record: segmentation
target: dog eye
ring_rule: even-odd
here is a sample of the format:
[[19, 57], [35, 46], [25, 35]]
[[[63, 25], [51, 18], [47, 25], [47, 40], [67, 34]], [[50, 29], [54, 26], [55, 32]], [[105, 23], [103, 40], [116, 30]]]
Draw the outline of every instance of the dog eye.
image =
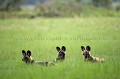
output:
[[24, 59], [21, 60], [24, 61]]

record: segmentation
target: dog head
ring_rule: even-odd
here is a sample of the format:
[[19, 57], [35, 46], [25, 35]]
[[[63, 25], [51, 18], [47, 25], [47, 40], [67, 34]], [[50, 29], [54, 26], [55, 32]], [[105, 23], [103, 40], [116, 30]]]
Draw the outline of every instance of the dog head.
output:
[[22, 50], [23, 57], [22, 60], [23, 61], [26, 63], [33, 63], [34, 60], [33, 59], [31, 56], [31, 51], [29, 50], [28, 49], [27, 54], [25, 50]]
[[83, 53], [83, 55], [85, 59], [88, 58], [89, 58], [90, 54], [90, 50], [91, 50], [90, 46], [87, 46], [86, 48], [83, 46], [81, 46], [81, 49]]
[[61, 48], [57, 46], [56, 49], [58, 52], [58, 58], [57, 56], [56, 60], [64, 60], [65, 59], [65, 55], [66, 47], [65, 46], [61, 46], [63, 47]]

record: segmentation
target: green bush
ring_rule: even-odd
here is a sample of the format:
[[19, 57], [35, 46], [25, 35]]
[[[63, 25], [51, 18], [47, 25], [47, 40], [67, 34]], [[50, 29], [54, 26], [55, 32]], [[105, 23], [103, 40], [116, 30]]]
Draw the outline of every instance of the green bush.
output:
[[15, 10], [20, 10], [20, 5], [22, 2], [22, 0], [0, 0], [0, 10], [2, 11]]
[[92, 0], [93, 5], [97, 7], [102, 7], [109, 8], [111, 6], [112, 2], [112, 0]]
[[39, 12], [38, 16], [39, 15], [41, 16], [54, 17], [52, 16], [58, 17], [69, 16], [73, 16], [75, 14], [80, 14], [80, 12], [82, 9], [82, 7], [80, 3], [71, 3], [67, 2], [69, 3], [46, 3], [42, 5], [37, 5], [36, 8]]

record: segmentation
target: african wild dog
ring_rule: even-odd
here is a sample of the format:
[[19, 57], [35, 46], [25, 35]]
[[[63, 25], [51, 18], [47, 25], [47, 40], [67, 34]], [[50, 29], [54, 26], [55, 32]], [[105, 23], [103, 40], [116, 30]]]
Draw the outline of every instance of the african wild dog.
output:
[[66, 47], [65, 46], [61, 46], [63, 47], [61, 48], [57, 46], [56, 49], [58, 52], [58, 56], [54, 61], [54, 62], [59, 61], [61, 61], [65, 59], [65, 55]]
[[103, 58], [93, 57], [90, 53], [91, 48], [89, 47], [91, 46], [87, 46], [85, 50], [85, 47], [83, 46], [81, 46], [81, 49], [83, 53], [85, 60], [91, 61], [94, 62], [104, 62], [106, 60]]
[[44, 66], [55, 65], [53, 62], [46, 62], [48, 61], [45, 62], [41, 61], [37, 61], [33, 60], [33, 58], [31, 56], [31, 51], [29, 50], [28, 49], [27, 54], [25, 50], [22, 50], [23, 57], [22, 60], [23, 61], [26, 63], [32, 64], [33, 63], [39, 64]]

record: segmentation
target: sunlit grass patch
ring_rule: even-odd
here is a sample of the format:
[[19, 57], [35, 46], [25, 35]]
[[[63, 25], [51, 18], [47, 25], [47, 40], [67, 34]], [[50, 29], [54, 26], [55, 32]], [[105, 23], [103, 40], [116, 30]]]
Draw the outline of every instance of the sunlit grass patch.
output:
[[[8, 19], [0, 20], [0, 63], [1, 61], [0, 68], [0, 79], [8, 79], [6, 78], [15, 79], [19, 79], [23, 78], [32, 79], [39, 79], [37, 78], [46, 79], [77, 79], [81, 78], [86, 79], [91, 79], [95, 78], [100, 79], [118, 79], [120, 78], [119, 73], [120, 75], [119, 67], [120, 69], [120, 62], [119, 64], [120, 56], [119, 50], [120, 35], [119, 37], [120, 31], [120, 23], [119, 18], [114, 18], [108, 17], [94, 18], [60, 18], [59, 19], [55, 18], [54, 19], [48, 18], [24, 19]], [[35, 60], [48, 61], [52, 61], [57, 57], [58, 53], [56, 50], [56, 46], [64, 46], [62, 45], [66, 46], [66, 58], [64, 62], [60, 63], [56, 63], [56, 66], [46, 67], [45, 67], [38, 65], [32, 64], [34, 65], [26, 65], [26, 64], [22, 62], [22, 56], [21, 52], [23, 49], [26, 50], [30, 50], [32, 51], [32, 55]], [[89, 45], [91, 46], [91, 53], [93, 56], [102, 57], [106, 59], [106, 63], [97, 63], [85, 62], [80, 47], [82, 45], [86, 46]]]

